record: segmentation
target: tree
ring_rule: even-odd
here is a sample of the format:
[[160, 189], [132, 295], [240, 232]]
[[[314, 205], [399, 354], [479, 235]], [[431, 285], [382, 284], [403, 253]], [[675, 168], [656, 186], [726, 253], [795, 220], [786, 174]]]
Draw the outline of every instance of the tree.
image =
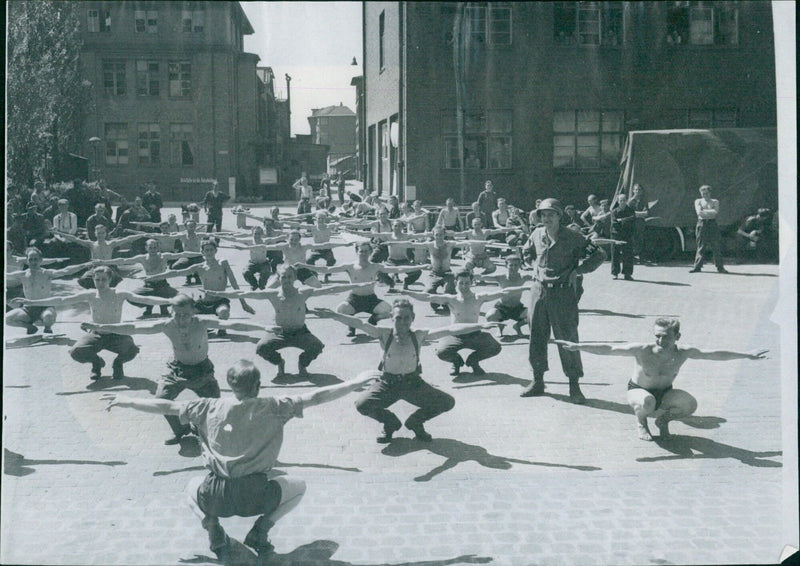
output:
[[82, 77], [80, 59], [82, 45], [78, 12], [80, 3], [63, 1], [17, 0], [6, 5], [8, 11], [7, 62], [7, 177], [14, 183], [30, 186], [37, 177], [52, 181], [53, 169], [52, 164], [59, 162], [61, 156], [69, 152], [79, 152], [83, 135], [84, 114], [89, 111], [91, 84]]

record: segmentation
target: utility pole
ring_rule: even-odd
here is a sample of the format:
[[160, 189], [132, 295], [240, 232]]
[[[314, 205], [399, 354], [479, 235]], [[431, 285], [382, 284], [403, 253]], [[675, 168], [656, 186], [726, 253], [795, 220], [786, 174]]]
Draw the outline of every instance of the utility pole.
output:
[[289, 122], [288, 127], [288, 138], [292, 137], [291, 136], [291, 111], [290, 88], [290, 84], [292, 79], [290, 75], [285, 74], [285, 78], [287, 90], [287, 106]]

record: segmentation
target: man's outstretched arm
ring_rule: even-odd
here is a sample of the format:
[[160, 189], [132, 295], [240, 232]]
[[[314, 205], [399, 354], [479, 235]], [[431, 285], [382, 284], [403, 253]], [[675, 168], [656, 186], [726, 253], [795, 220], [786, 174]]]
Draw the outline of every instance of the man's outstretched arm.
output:
[[567, 350], [574, 351], [582, 351], [598, 355], [630, 356], [634, 356], [646, 345], [638, 343], [614, 344], [603, 343], [595, 344], [584, 344], [561, 340], [554, 340], [555, 343]]
[[301, 396], [300, 395], [304, 408], [311, 407], [326, 403], [337, 399], [359, 388], [369, 381], [375, 379], [374, 375], [366, 372], [354, 379], [337, 384], [321, 388]]
[[747, 359], [756, 360], [765, 359], [769, 350], [755, 350], [751, 352], [743, 352], [723, 350], [702, 350], [698, 348], [689, 347], [684, 350], [688, 358], [695, 359], [718, 361], [726, 361], [740, 359]]
[[110, 411], [112, 407], [130, 408], [144, 412], [165, 415], [178, 415], [181, 407], [181, 403], [164, 399], [142, 398], [137, 398], [119, 394], [108, 393], [101, 396], [101, 400], [107, 401], [106, 411]]

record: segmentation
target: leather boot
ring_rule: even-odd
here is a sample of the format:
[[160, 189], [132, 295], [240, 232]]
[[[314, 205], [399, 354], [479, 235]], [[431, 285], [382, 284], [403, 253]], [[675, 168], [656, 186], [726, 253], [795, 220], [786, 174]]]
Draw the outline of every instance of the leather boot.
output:
[[528, 387], [524, 389], [520, 396], [525, 397], [542, 396], [545, 390], [545, 386], [543, 378], [543, 374], [538, 374], [534, 373], [534, 378], [528, 386]]
[[569, 387], [570, 401], [575, 404], [586, 404], [586, 399], [580, 389], [579, 384], [579, 377], [569, 377]]

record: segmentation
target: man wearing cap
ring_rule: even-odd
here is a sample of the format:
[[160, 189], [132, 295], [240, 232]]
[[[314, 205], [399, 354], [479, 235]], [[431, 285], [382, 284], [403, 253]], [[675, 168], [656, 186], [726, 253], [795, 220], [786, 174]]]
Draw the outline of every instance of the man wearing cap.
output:
[[707, 185], [702, 185], [699, 190], [701, 198], [695, 200], [694, 206], [698, 218], [696, 226], [696, 236], [697, 250], [694, 265], [690, 273], [700, 272], [706, 255], [711, 251], [718, 273], [728, 273], [722, 262], [721, 252], [720, 231], [716, 219], [719, 212], [719, 200], [711, 198], [711, 187]]
[[[544, 391], [544, 373], [548, 370], [547, 349], [551, 328], [556, 339], [562, 340], [577, 341], [578, 333], [577, 279], [579, 274], [589, 273], [601, 265], [606, 254], [581, 234], [561, 225], [563, 209], [559, 201], [552, 198], [545, 198], [535, 210], [542, 224], [533, 231], [530, 238], [530, 253], [535, 259], [531, 289], [529, 359], [533, 372], [533, 380], [520, 396], [526, 397], [543, 395]], [[569, 380], [570, 399], [574, 403], [584, 403], [585, 399], [579, 387], [579, 380], [583, 375], [582, 363], [578, 352], [571, 352], [558, 345], [563, 370]], [[575, 340], [561, 337], [573, 336]]]

